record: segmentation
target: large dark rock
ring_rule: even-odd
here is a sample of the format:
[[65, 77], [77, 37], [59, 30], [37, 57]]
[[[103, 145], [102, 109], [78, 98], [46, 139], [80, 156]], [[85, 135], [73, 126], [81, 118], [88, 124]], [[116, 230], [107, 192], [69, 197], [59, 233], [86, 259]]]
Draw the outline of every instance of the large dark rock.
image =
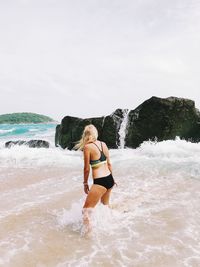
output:
[[198, 110], [195, 107], [194, 101], [188, 99], [172, 97], [166, 98], [164, 99], [156, 97], [152, 97], [144, 102], [134, 110], [129, 111], [128, 125], [127, 126], [128, 132], [125, 139], [126, 146], [135, 148], [139, 146], [143, 141], [155, 139], [155, 138], [159, 141], [171, 139], [175, 139], [176, 136], [178, 136], [182, 139], [184, 139], [196, 142], [200, 141], [200, 118]]
[[[128, 112], [128, 122], [124, 130], [126, 134], [125, 139], [125, 147], [137, 148], [143, 141], [156, 139], [159, 141], [170, 139], [174, 139], [178, 135], [180, 138], [196, 142], [200, 141], [200, 112], [195, 108], [195, 104], [192, 100], [174, 97], [164, 98], [152, 97], [140, 105], [135, 109]], [[119, 131], [121, 124], [124, 119], [124, 115], [127, 111], [127, 109], [118, 109], [110, 115], [94, 118], [83, 119], [69, 116], [64, 117], [60, 125], [58, 125], [56, 129], [55, 142], [56, 146], [60, 145], [63, 148], [72, 149], [77, 141], [81, 138], [81, 135], [85, 126], [91, 123], [95, 125], [98, 130], [100, 140], [105, 141], [109, 148], [118, 148], [120, 143]]]
[[62, 119], [61, 125], [58, 125], [56, 129], [55, 142], [56, 146], [60, 145], [62, 148], [66, 148], [71, 149], [74, 147], [76, 141], [80, 139], [85, 126], [89, 124], [94, 124], [98, 131], [99, 137], [100, 140], [105, 141], [109, 148], [117, 148], [119, 141], [119, 135], [118, 133], [120, 125], [123, 119], [123, 109], [118, 109], [110, 115], [94, 118], [89, 118], [83, 119], [71, 116], [67, 116]]
[[56, 126], [55, 141], [55, 146], [58, 147], [60, 143], [61, 134], [60, 127], [61, 129], [61, 125], [60, 124]]
[[42, 140], [34, 140], [26, 141], [22, 140], [19, 140], [15, 141], [9, 141], [5, 143], [5, 147], [10, 148], [15, 145], [25, 145], [31, 148], [49, 148], [49, 142]]

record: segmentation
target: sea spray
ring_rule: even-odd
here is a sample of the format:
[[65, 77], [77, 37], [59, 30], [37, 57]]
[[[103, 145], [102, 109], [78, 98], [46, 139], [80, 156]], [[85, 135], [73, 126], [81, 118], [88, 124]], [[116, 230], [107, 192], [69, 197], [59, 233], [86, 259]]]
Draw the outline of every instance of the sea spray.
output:
[[[102, 235], [108, 236], [109, 235], [113, 235], [117, 229], [121, 228], [123, 219], [126, 217], [126, 210], [122, 210], [115, 207], [109, 207], [108, 205], [104, 205], [99, 203], [93, 208], [88, 208], [88, 212], [87, 209], [86, 212], [89, 218], [93, 237], [95, 236]], [[73, 231], [78, 231], [83, 237], [85, 233], [83, 212], [85, 209], [82, 208], [84, 201], [82, 198], [79, 202], [72, 203], [70, 209], [63, 209], [57, 213], [57, 218], [58, 226], [62, 229], [67, 227]]]
[[[200, 265], [200, 241], [199, 236], [200, 228], [199, 224], [200, 216], [200, 144], [178, 139], [159, 142], [144, 142], [138, 149], [109, 149], [113, 170], [113, 174], [118, 186], [113, 188], [110, 201], [111, 209], [99, 203], [94, 209], [92, 220], [93, 226], [93, 238], [86, 238], [81, 235], [82, 221], [82, 209], [86, 196], [83, 189], [83, 152], [53, 147], [46, 149], [34, 149], [23, 146], [7, 149], [2, 146], [0, 150], [0, 177], [1, 181], [0, 194], [0, 240], [1, 264], [5, 266], [25, 267], [29, 263], [33, 266], [55, 266], [59, 267], [74, 266], [94, 266], [98, 264], [104, 266], [139, 266], [194, 267]], [[89, 180], [89, 186], [92, 186], [92, 176], [90, 171]], [[52, 129], [48, 134], [53, 139]]]
[[125, 146], [125, 138], [127, 133], [128, 117], [130, 110], [128, 109], [124, 109], [123, 112], [123, 119], [120, 126], [119, 133], [119, 139], [120, 143], [119, 144], [119, 148], [123, 149]]

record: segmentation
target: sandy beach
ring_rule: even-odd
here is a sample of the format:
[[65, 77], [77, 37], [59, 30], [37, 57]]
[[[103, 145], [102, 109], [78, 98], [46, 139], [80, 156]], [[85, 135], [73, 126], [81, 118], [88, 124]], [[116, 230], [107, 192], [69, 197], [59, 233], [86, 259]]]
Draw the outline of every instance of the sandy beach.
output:
[[[0, 176], [1, 181], [0, 194], [0, 266], [17, 267], [32, 267], [97, 266], [172, 267], [197, 267], [200, 263], [200, 222], [200, 191], [199, 168], [197, 164], [200, 154], [199, 144], [193, 144], [178, 140], [152, 144], [144, 144], [142, 148], [136, 150], [130, 149], [119, 149], [110, 151], [113, 162], [113, 170], [118, 186], [114, 188], [111, 200], [112, 210], [100, 204], [95, 208], [92, 216], [93, 232], [91, 237], [87, 238], [82, 235], [82, 218], [81, 211], [85, 196], [82, 186], [82, 155], [78, 152], [64, 151], [53, 149], [46, 149], [14, 148], [8, 151], [6, 165], [1, 167]], [[196, 157], [192, 153], [192, 149], [196, 151]], [[13, 165], [13, 156], [17, 164]], [[90, 173], [90, 186], [92, 181]], [[173, 144], [174, 150], [170, 151]]]

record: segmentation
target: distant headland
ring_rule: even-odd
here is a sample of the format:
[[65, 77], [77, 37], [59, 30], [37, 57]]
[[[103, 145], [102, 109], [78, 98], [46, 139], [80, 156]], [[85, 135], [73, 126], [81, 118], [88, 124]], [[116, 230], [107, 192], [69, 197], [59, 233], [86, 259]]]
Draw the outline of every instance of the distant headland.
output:
[[54, 122], [56, 121], [47, 116], [39, 114], [33, 113], [23, 112], [21, 113], [16, 113], [6, 114], [0, 115], [0, 124], [12, 124], [29, 123], [47, 123]]

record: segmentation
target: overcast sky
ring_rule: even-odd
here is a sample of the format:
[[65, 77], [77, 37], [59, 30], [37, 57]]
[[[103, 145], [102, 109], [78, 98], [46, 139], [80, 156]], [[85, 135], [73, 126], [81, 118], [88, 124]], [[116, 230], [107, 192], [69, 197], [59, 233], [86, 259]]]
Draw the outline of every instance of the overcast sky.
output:
[[77, 116], [82, 118], [106, 115], [110, 114], [117, 108], [125, 108], [134, 109], [145, 100], [154, 95], [161, 97], [175, 96], [189, 98], [195, 100], [196, 106], [200, 109], [200, 67], [200, 0], [12, 0], [0, 0], [0, 93], [1, 99], [0, 114], [16, 112], [34, 112], [50, 116], [58, 120], [66, 115]]

